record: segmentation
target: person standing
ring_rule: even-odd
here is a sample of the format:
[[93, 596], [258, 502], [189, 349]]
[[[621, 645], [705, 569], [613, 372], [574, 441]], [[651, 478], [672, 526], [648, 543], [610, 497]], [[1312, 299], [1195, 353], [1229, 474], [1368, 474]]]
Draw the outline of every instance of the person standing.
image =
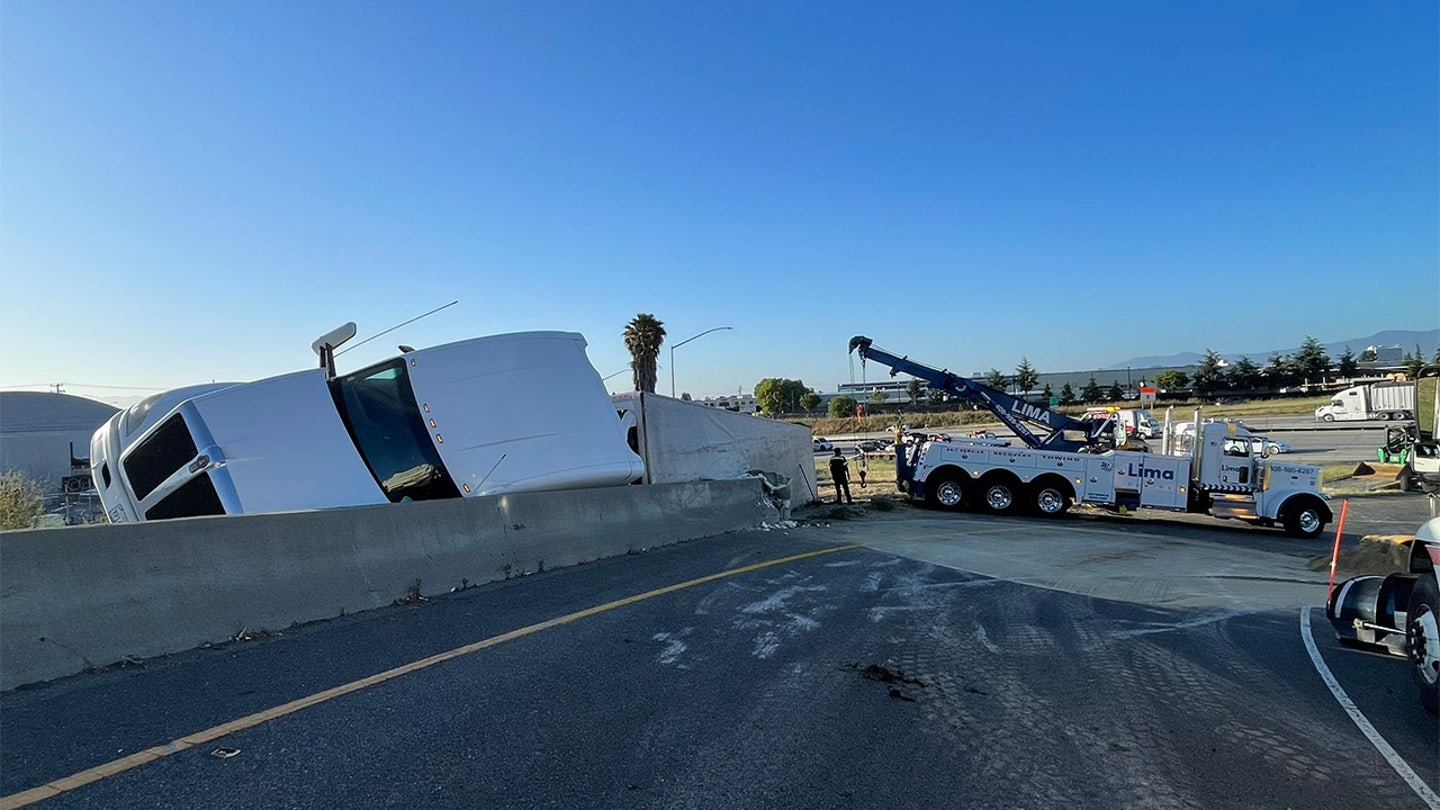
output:
[[836, 447], [829, 463], [830, 470], [836, 489], [836, 504], [842, 503], [842, 495], [845, 503], [853, 503], [849, 487], [849, 480], [848, 463], [842, 453], [841, 449]]
[[860, 483], [860, 488], [865, 490], [868, 470], [868, 459], [864, 448], [858, 450], [858, 466], [857, 473]]

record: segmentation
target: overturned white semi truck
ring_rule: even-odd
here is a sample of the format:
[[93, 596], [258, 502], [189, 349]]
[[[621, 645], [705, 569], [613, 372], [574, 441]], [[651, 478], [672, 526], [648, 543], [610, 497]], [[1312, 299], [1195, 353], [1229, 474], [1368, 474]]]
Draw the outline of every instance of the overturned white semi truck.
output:
[[243, 513], [261, 513], [626, 484], [642, 479], [644, 462], [626, 445], [624, 431], [598, 374], [586, 357], [583, 335], [554, 331], [496, 335], [414, 350], [344, 375], [335, 374], [334, 349], [355, 334], [352, 323], [314, 342], [321, 367], [246, 383], [197, 386], [157, 395], [113, 417], [93, 435], [90, 458], [94, 482], [112, 523]]

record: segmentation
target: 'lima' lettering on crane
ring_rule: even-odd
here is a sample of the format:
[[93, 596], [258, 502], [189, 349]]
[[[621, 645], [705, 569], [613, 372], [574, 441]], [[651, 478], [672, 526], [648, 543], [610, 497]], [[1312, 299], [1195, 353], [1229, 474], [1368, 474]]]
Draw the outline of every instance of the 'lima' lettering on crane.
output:
[[1011, 410], [1024, 418], [1050, 425], [1050, 414], [1045, 410], [1034, 405], [1017, 400], [1013, 402]]

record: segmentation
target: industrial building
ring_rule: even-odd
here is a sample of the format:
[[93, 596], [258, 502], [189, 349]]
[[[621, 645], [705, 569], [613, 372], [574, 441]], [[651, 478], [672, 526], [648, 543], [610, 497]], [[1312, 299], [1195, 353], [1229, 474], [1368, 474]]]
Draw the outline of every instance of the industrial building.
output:
[[3, 391], [0, 395], [0, 472], [18, 471], [39, 484], [46, 499], [46, 509], [50, 512], [65, 510], [67, 520], [89, 510], [91, 498], [86, 494], [93, 491], [88, 464], [91, 435], [118, 410], [113, 406], [77, 396], [47, 392]]

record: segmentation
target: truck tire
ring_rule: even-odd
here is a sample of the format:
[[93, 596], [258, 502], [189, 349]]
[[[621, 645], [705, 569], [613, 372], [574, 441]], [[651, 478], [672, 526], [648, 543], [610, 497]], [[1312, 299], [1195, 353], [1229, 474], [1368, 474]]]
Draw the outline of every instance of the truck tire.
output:
[[1419, 489], [1416, 482], [1414, 473], [1407, 464], [1400, 471], [1397, 477], [1399, 482], [1399, 488], [1401, 492], [1414, 492]]
[[1389, 421], [1391, 417], [1390, 412], [1380, 412], [1376, 414], [1376, 418], [1380, 421]]
[[961, 475], [954, 472], [947, 472], [932, 477], [927, 483], [926, 494], [927, 500], [932, 506], [951, 511], [959, 510], [964, 505], [965, 497], [965, 489], [962, 484]]
[[1072, 497], [1068, 485], [1052, 477], [1039, 479], [1031, 484], [1028, 501], [1034, 514], [1044, 517], [1057, 517], [1065, 513], [1071, 505]]
[[1333, 414], [1327, 414], [1323, 416], [1323, 421], [1328, 422], [1334, 422], [1335, 420]]
[[984, 476], [980, 481], [979, 501], [984, 510], [994, 515], [1003, 515], [1015, 512], [1021, 501], [1022, 488], [1018, 479], [1006, 472], [997, 472]]
[[1299, 496], [1286, 503], [1281, 516], [1286, 533], [1290, 536], [1299, 539], [1313, 539], [1321, 534], [1327, 521], [1326, 509], [1318, 499], [1308, 496]]
[[1400, 421], [1408, 420], [1412, 415], [1407, 411], [1397, 411], [1393, 416], [1393, 420]]
[[1440, 594], [1435, 573], [1431, 572], [1420, 576], [1413, 586], [1407, 607], [1406, 650], [1415, 684], [1419, 692], [1421, 703], [1430, 714], [1440, 714], [1440, 611]]

